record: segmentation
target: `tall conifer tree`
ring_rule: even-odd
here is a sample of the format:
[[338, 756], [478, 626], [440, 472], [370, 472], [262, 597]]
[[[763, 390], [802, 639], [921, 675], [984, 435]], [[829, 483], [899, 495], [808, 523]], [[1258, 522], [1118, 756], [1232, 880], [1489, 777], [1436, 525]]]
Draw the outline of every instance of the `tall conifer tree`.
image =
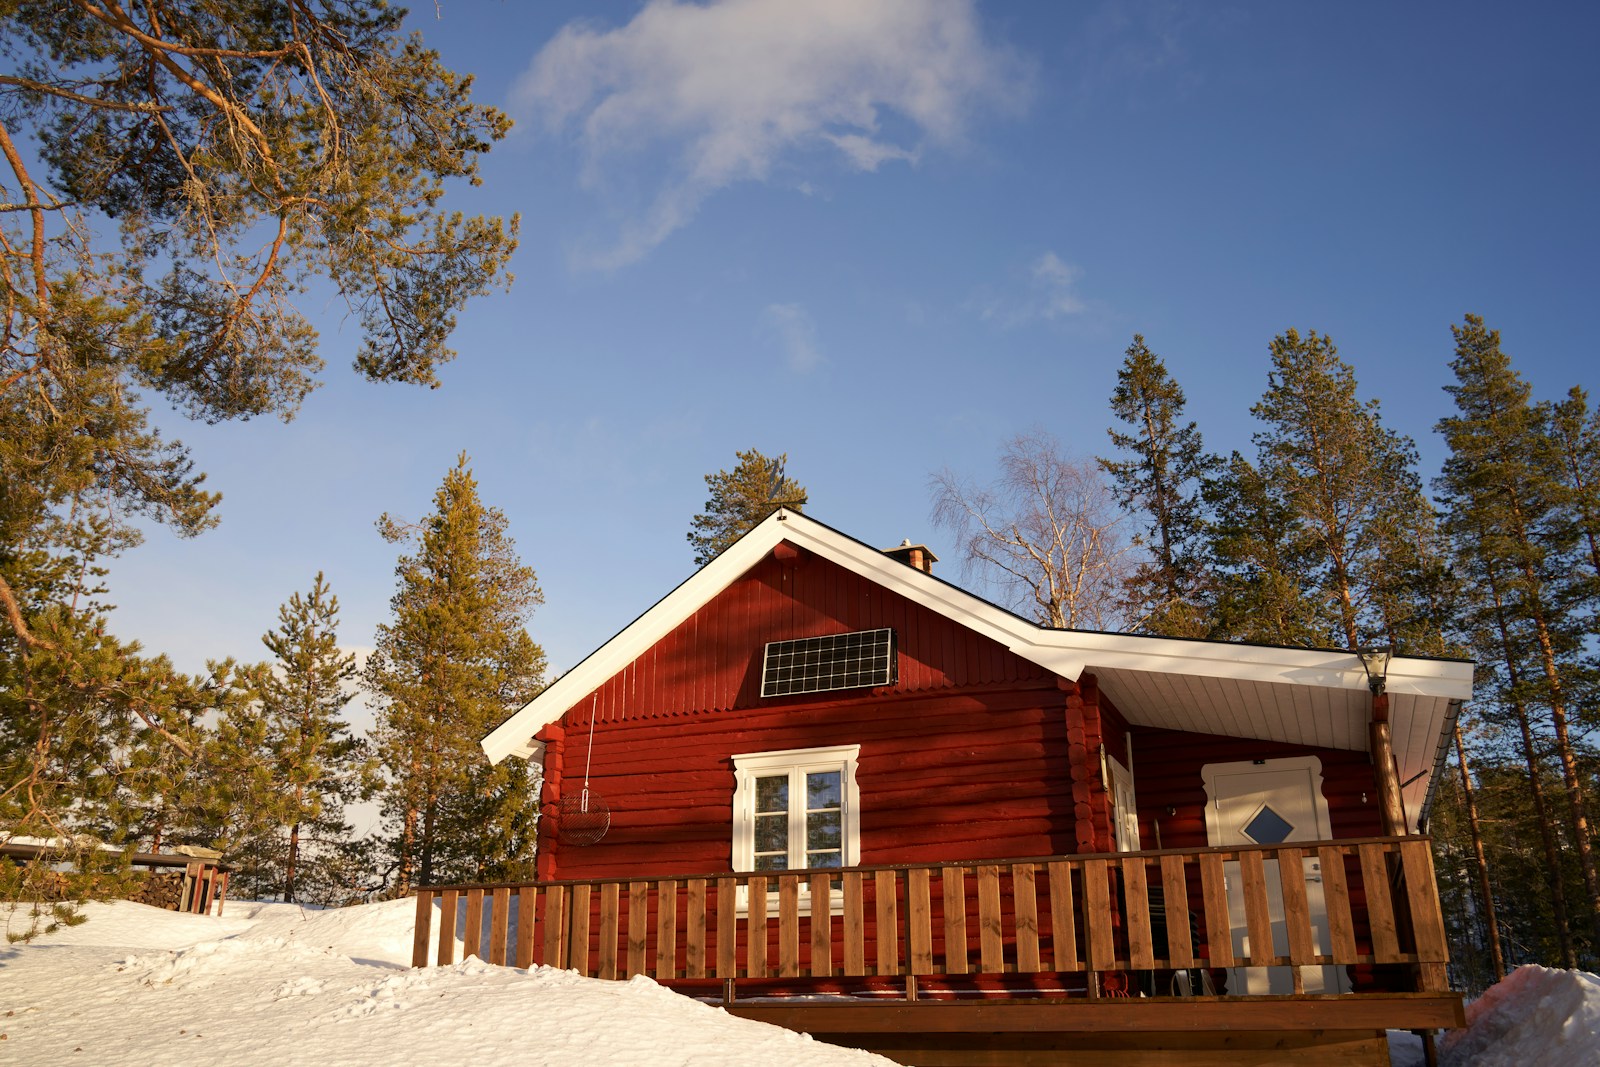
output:
[[434, 496], [435, 511], [413, 527], [384, 516], [378, 526], [387, 540], [415, 546], [399, 559], [391, 621], [379, 627], [376, 651], [367, 664], [364, 681], [379, 708], [376, 735], [378, 754], [389, 779], [382, 797], [399, 891], [417, 883], [531, 875], [537, 797], [530, 767], [517, 759], [490, 766], [478, 746], [478, 740], [542, 687], [546, 657], [524, 628], [529, 615], [543, 599], [533, 570], [519, 561], [502, 512], [483, 503], [464, 454]]
[[[1585, 574], [1576, 557], [1577, 537], [1561, 472], [1560, 450], [1550, 434], [1547, 413], [1530, 401], [1531, 390], [1501, 349], [1498, 331], [1488, 330], [1479, 316], [1468, 315], [1461, 326], [1454, 326], [1456, 384], [1448, 387], [1458, 413], [1438, 422], [1450, 450], [1435, 485], [1447, 509], [1447, 529], [1454, 545], [1458, 568], [1469, 574], [1476, 593], [1465, 618], [1481, 658], [1495, 664], [1499, 702], [1518, 714], [1535, 808], [1543, 807], [1538, 792], [1542, 770], [1525, 710], [1530, 703], [1548, 713], [1571, 820], [1571, 841], [1580, 861], [1594, 947], [1600, 947], [1600, 892], [1587, 811], [1586, 790], [1572, 736], [1570, 702], [1585, 635], [1572, 607], [1583, 600], [1579, 591]], [[1545, 825], [1548, 876], [1556, 893], [1560, 872], [1551, 845], [1552, 829]], [[1572, 959], [1564, 931], [1564, 954]]]
[[281, 823], [266, 843], [276, 887], [286, 902], [306, 898], [298, 887], [304, 882], [328, 890], [328, 870], [346, 865], [339, 860], [348, 847], [351, 829], [344, 817], [344, 805], [359, 794], [366, 744], [352, 735], [343, 711], [354, 695], [351, 685], [356, 675], [355, 655], [341, 652], [338, 639], [338, 602], [319, 571], [307, 594], [296, 593], [279, 609], [279, 626], [261, 638], [274, 657], [276, 670], [264, 673], [260, 699], [265, 726], [265, 751], [284, 805]]
[[1307, 593], [1313, 598], [1323, 642], [1354, 650], [1386, 633], [1376, 602], [1385, 548], [1405, 540], [1400, 531], [1429, 509], [1417, 473], [1414, 443], [1382, 425], [1376, 401], [1360, 402], [1352, 369], [1339, 357], [1331, 339], [1314, 331], [1304, 337], [1292, 329], [1272, 341], [1269, 387], [1252, 411], [1264, 425], [1255, 435], [1260, 471], [1269, 492], [1297, 517], [1296, 532], [1309, 567]]
[[1204, 561], [1205, 511], [1200, 489], [1204, 479], [1219, 466], [1219, 460], [1206, 453], [1196, 423], [1182, 421], [1186, 395], [1158, 356], [1150, 351], [1141, 335], [1134, 335], [1111, 398], [1112, 413], [1129, 428], [1124, 432], [1110, 427], [1108, 436], [1125, 459], [1099, 459], [1100, 466], [1112, 477], [1115, 496], [1122, 508], [1143, 516], [1143, 528], [1137, 539], [1150, 556], [1132, 569], [1127, 586], [1128, 613], [1137, 631], [1175, 636], [1202, 637], [1210, 628], [1201, 604]]
[[694, 550], [695, 565], [704, 565], [780, 506], [799, 511], [807, 501], [806, 489], [784, 473], [787, 453], [771, 458], [754, 448], [735, 452], [738, 462], [732, 471], [722, 470], [704, 477], [710, 494], [703, 511], [693, 517], [687, 539]]

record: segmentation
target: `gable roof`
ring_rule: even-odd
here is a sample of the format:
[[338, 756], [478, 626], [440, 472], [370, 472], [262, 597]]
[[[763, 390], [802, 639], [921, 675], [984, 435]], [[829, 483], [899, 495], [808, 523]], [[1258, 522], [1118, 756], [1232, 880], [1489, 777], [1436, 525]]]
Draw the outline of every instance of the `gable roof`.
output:
[[[1360, 658], [1351, 652], [1046, 628], [893, 558], [806, 515], [781, 508], [690, 577], [486, 736], [481, 745], [492, 762], [537, 752], [533, 736], [622, 669], [785, 541], [829, 560], [997, 642], [1019, 656], [1074, 682], [1087, 671], [1131, 725], [1351, 750], [1367, 749], [1370, 697]], [[1407, 810], [1413, 823], [1423, 806], [1458, 707], [1471, 695], [1472, 663], [1461, 660], [1396, 656], [1386, 672], [1393, 740]]]

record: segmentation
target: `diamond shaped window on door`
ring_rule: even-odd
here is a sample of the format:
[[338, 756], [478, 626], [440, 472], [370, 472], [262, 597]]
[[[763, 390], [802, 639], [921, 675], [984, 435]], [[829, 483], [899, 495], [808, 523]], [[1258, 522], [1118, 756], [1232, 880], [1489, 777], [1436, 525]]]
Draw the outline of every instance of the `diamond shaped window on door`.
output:
[[1269, 805], [1264, 805], [1261, 809], [1244, 828], [1243, 832], [1255, 842], [1265, 845], [1282, 843], [1295, 828]]

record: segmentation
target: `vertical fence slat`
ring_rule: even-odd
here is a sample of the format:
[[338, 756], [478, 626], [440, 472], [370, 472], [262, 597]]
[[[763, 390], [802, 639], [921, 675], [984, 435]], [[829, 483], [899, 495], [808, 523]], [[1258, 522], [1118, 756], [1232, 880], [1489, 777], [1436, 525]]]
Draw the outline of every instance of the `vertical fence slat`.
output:
[[631, 978], [646, 971], [647, 943], [649, 924], [648, 918], [650, 894], [650, 883], [641, 881], [629, 882], [628, 929], [628, 941], [626, 967], [626, 977]]
[[573, 886], [570, 891], [571, 901], [568, 946], [566, 957], [568, 967], [584, 977], [591, 976], [589, 946], [590, 936], [592, 887], [586, 884]]
[[1426, 991], [1441, 991], [1448, 988], [1445, 964], [1448, 959], [1448, 947], [1437, 892], [1434, 869], [1428, 842], [1420, 838], [1400, 842], [1401, 860], [1405, 878], [1412, 929], [1418, 955], [1422, 989]]
[[748, 880], [748, 913], [747, 931], [748, 975], [753, 978], [766, 978], [769, 973], [768, 963], [767, 880], [766, 876], [751, 876]]
[[686, 942], [685, 977], [690, 978], [703, 978], [707, 976], [706, 955], [706, 891], [707, 881], [703, 879], [691, 879], [687, 882], [686, 899]]
[[900, 975], [896, 876], [894, 871], [875, 871], [877, 935], [876, 973], [881, 976], [888, 975], [896, 976]]
[[598, 978], [612, 980], [617, 978], [617, 967], [620, 901], [620, 882], [606, 882], [601, 886], [600, 927], [598, 953]]
[[1004, 945], [998, 865], [982, 865], [977, 868], [980, 938], [980, 965], [983, 972], [1000, 973], [1005, 970]]
[[1319, 847], [1318, 854], [1323, 882], [1324, 897], [1328, 918], [1330, 943], [1329, 950], [1336, 960], [1355, 960], [1357, 953], [1352, 912], [1345, 866], [1345, 853], [1338, 845], [1324, 845]]
[[1238, 860], [1249, 944], [1248, 959], [1252, 965], [1270, 965], [1275, 956], [1272, 934], [1263, 852], [1251, 849], [1240, 851]]
[[471, 889], [466, 892], [467, 903], [465, 919], [463, 958], [474, 957], [483, 958], [481, 943], [482, 925], [483, 889]]
[[810, 975], [820, 977], [830, 977], [833, 973], [832, 942], [832, 898], [831, 877], [823, 872], [809, 876], [811, 945]]
[[437, 963], [441, 966], [448, 966], [454, 963], [456, 919], [458, 891], [446, 888], [440, 892], [441, 907], [440, 926], [440, 936], [437, 951]]
[[848, 976], [866, 976], [864, 942], [864, 906], [862, 876], [860, 872], [847, 872], [842, 877], [843, 909], [843, 973]]
[[1080, 965], [1076, 931], [1076, 917], [1072, 884], [1072, 865], [1065, 861], [1052, 861], [1048, 865], [1051, 923], [1052, 963], [1056, 971], [1077, 971]]
[[1130, 965], [1134, 970], [1152, 970], [1154, 966], [1154, 951], [1150, 909], [1150, 897], [1144, 858], [1137, 856], [1127, 856], [1120, 861], [1121, 868]]
[[1235, 966], [1229, 910], [1222, 857], [1215, 853], [1202, 853], [1199, 858], [1202, 881], [1202, 896], [1205, 914], [1205, 927], [1210, 967], [1227, 968]]
[[567, 965], [564, 954], [565, 940], [564, 934], [565, 920], [565, 886], [553, 885], [545, 888], [545, 927], [543, 941], [544, 955], [543, 964], [561, 969]]
[[421, 968], [428, 966], [428, 949], [431, 932], [433, 895], [428, 889], [416, 890], [416, 905], [412, 967]]
[[1358, 847], [1375, 962], [1380, 963], [1401, 962], [1397, 932], [1393, 911], [1384, 846], [1380, 844], [1363, 844]]
[[515, 965], [520, 968], [529, 968], [533, 965], [538, 889], [532, 885], [524, 885], [517, 888], [518, 910]]
[[673, 879], [663, 879], [658, 884], [657, 907], [657, 947], [654, 977], [658, 980], [675, 978], [677, 974], [677, 904], [678, 882]]
[[795, 977], [799, 975], [799, 884], [797, 875], [785, 874], [779, 876], [779, 960], [778, 971], [779, 977]]
[[717, 880], [716, 897], [716, 926], [717, 932], [716, 977], [723, 979], [733, 979], [738, 978], [736, 882], [734, 878], [721, 878]]
[[810, 879], [811, 910], [810, 914], [811, 936], [811, 962], [810, 973], [814, 976], [831, 977], [835, 972], [833, 904], [834, 900], [833, 877], [827, 874], [813, 874]]
[[1304, 854], [1299, 848], [1283, 848], [1278, 853], [1279, 869], [1290, 965], [1297, 968], [1314, 964], [1316, 953], [1307, 892], [1304, 865]]
[[934, 973], [933, 961], [932, 920], [930, 882], [930, 871], [926, 868], [916, 868], [907, 871], [907, 918], [909, 947], [908, 962], [908, 973], [915, 975], [928, 975]]
[[492, 894], [490, 931], [489, 962], [496, 965], [505, 965], [507, 958], [507, 942], [509, 930], [511, 889], [507, 886], [494, 889]]
[[1035, 973], [1041, 970], [1039, 929], [1038, 924], [1036, 870], [1034, 864], [1014, 864], [1012, 868], [1013, 908], [1016, 930], [1016, 964], [1018, 972]]
[[1087, 965], [1089, 970], [1097, 972], [1115, 969], [1109, 863], [1105, 860], [1085, 860], [1083, 868], [1083, 887], [1086, 933]]
[[1180, 855], [1164, 855], [1160, 860], [1163, 904], [1165, 915], [1167, 942], [1165, 947], [1170, 968], [1181, 969], [1194, 966], [1194, 944], [1188, 900], [1188, 890], [1184, 867], [1184, 857]]
[[945, 963], [944, 972], [950, 974], [965, 974], [969, 972], [966, 922], [965, 869], [960, 867], [943, 867], [941, 871], [941, 884], [944, 912]]

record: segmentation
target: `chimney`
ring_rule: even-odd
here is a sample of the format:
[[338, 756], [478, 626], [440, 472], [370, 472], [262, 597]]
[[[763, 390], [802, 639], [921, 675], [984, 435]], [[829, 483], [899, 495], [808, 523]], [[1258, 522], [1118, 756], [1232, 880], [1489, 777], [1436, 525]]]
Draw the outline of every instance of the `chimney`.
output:
[[901, 545], [882, 550], [885, 554], [925, 573], [931, 574], [933, 562], [937, 562], [937, 557], [923, 544], [914, 545], [906, 538]]

